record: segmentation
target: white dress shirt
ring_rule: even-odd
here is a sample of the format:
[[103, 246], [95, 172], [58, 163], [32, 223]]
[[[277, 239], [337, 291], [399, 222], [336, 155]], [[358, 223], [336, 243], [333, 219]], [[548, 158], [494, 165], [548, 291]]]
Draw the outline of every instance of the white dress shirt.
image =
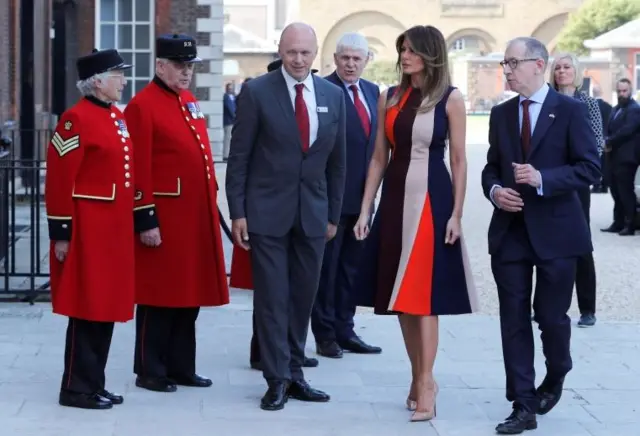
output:
[[285, 80], [295, 114], [295, 105], [296, 91], [295, 86], [299, 83], [304, 84], [303, 92], [303, 96], [309, 116], [309, 133], [310, 131], [309, 146], [311, 147], [317, 138], [318, 128], [319, 124], [318, 120], [316, 96], [313, 78], [310, 72], [305, 79], [300, 82], [287, 73], [285, 69], [282, 66], [280, 69]]

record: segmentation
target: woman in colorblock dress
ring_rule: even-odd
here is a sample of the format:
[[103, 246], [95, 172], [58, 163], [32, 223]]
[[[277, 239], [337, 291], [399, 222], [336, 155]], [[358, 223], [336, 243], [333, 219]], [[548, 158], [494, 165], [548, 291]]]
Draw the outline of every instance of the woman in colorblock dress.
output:
[[[374, 307], [376, 315], [397, 314], [412, 367], [412, 381], [406, 407], [412, 411], [411, 421], [427, 421], [436, 415], [435, 401], [438, 389], [433, 376], [433, 369], [438, 343], [438, 315], [470, 314], [476, 310], [477, 300], [461, 230], [461, 220], [466, 187], [467, 169], [465, 147], [466, 112], [462, 94], [451, 85], [445, 40], [440, 31], [432, 26], [416, 26], [401, 34], [396, 41], [399, 69], [403, 72], [400, 84], [381, 94], [378, 107], [380, 121], [374, 154], [369, 169], [359, 221], [353, 230], [359, 239], [367, 238], [366, 255], [355, 292], [358, 305]], [[384, 176], [381, 200], [369, 234], [370, 208]], [[451, 175], [444, 161], [447, 145], [449, 146]]]

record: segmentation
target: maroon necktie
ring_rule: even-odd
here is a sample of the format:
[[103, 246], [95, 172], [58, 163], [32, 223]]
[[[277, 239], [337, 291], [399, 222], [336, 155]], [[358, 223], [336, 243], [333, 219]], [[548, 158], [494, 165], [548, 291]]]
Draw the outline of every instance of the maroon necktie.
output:
[[355, 84], [350, 86], [351, 91], [352, 90], [354, 98], [354, 104], [359, 117], [363, 127], [367, 139], [370, 135], [370, 121], [369, 116], [364, 105], [360, 99], [358, 91], [358, 88]]
[[301, 137], [302, 147], [303, 152], [307, 152], [309, 148], [310, 134], [310, 127], [309, 116], [303, 94], [304, 84], [300, 83], [295, 85], [296, 92], [295, 103], [295, 117]]
[[531, 141], [531, 125], [529, 111], [529, 107], [532, 102], [531, 100], [522, 100], [522, 106], [523, 110], [522, 115], [521, 146], [522, 145], [523, 156], [525, 160], [528, 155], [530, 149]]

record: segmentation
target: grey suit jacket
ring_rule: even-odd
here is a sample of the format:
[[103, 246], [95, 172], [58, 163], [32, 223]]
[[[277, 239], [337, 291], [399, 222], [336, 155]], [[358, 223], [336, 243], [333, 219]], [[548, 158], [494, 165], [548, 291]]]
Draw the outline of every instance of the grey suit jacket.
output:
[[293, 108], [282, 72], [278, 69], [245, 83], [238, 98], [235, 124], [233, 128], [226, 177], [226, 191], [231, 219], [247, 218], [249, 232], [269, 236], [284, 236], [293, 226], [298, 215], [305, 233], [308, 237], [317, 237], [325, 234], [328, 221], [336, 225], [339, 221], [343, 197], [346, 172], [346, 132], [345, 105], [342, 90], [335, 85], [317, 76], [313, 76], [316, 98], [318, 107], [327, 107], [327, 112], [318, 112], [318, 131], [317, 138], [306, 153], [302, 151], [302, 146]]

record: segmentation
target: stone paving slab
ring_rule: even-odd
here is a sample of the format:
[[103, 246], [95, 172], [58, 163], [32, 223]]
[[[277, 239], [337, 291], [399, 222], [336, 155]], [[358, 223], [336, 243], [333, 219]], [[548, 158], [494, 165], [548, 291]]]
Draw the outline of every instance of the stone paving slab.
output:
[[[436, 376], [441, 386], [437, 418], [429, 423], [409, 423], [404, 404], [410, 379], [408, 362], [396, 318], [361, 314], [357, 318], [358, 333], [367, 340], [384, 347], [383, 354], [376, 356], [346, 355], [342, 360], [320, 359], [320, 367], [306, 370], [306, 377], [313, 385], [330, 393], [333, 400], [326, 404], [306, 404], [291, 400], [282, 412], [263, 412], [257, 406], [265, 388], [261, 374], [248, 368], [248, 353], [251, 330], [251, 292], [233, 290], [231, 304], [222, 308], [203, 309], [198, 322], [198, 370], [213, 379], [214, 384], [210, 389], [182, 388], [175, 394], [154, 393], [135, 388], [132, 371], [134, 324], [130, 322], [116, 327], [107, 374], [109, 388], [125, 394], [125, 404], [108, 411], [87, 411], [64, 408], [57, 405], [57, 394], [61, 377], [66, 319], [52, 314], [48, 303], [31, 306], [15, 304], [0, 306], [0, 434], [27, 436], [82, 435], [90, 432], [98, 436], [151, 435], [155, 436], [246, 435], [296, 433], [313, 436], [368, 435], [449, 435], [472, 436], [491, 435], [496, 424], [510, 412], [504, 396], [504, 375], [502, 363], [498, 319], [487, 314], [442, 318]], [[539, 419], [539, 434], [546, 436], [600, 436], [635, 435], [640, 421], [640, 325], [635, 323], [616, 323], [610, 322], [589, 330], [573, 328], [574, 369], [569, 375], [562, 401], [552, 413]], [[543, 361], [538, 340], [537, 364], [538, 379], [544, 377]], [[307, 354], [313, 356], [313, 344], [309, 340]]]

